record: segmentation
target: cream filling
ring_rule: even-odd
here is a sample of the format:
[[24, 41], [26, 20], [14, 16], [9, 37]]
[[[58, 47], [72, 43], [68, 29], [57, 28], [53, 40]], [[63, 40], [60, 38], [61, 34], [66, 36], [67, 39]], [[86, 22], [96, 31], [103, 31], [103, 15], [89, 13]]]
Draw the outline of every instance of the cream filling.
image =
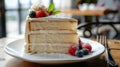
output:
[[36, 31], [26, 32], [26, 34], [31, 34], [34, 33], [32, 34], [37, 33], [76, 33], [78, 31], [74, 30], [75, 31], [69, 30], [38, 30], [40, 31]]
[[[72, 45], [70, 44], [62, 44], [58, 43], [54, 44], [47, 43], [43, 43], [37, 44], [39, 43], [35, 43], [33, 44], [26, 44], [25, 47], [25, 51], [31, 53], [41, 53], [45, 52], [50, 53], [68, 53], [69, 47]], [[35, 46], [35, 44], [36, 44], [36, 45]], [[29, 48], [30, 48], [30, 49], [29, 50]]]
[[[74, 44], [70, 44], [58, 43], [50, 44], [52, 43], [31, 43], [27, 45], [32, 45], [32, 46], [36, 45], [47, 46], [51, 46], [49, 45], [54, 46], [58, 46], [69, 47], [71, 45], [76, 45]], [[26, 44], [27, 44], [27, 43], [26, 42]]]

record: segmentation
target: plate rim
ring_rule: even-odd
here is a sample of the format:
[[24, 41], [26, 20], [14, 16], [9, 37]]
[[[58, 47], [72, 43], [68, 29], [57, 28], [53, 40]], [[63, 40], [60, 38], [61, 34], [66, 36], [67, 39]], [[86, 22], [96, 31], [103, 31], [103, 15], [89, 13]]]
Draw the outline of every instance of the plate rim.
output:
[[[64, 61], [67, 61], [65, 62], [69, 61], [72, 61], [72, 63], [75, 62], [80, 62], [92, 59], [96, 58], [102, 54], [104, 53], [105, 49], [105, 48], [102, 44], [101, 46], [103, 47], [103, 51], [100, 51], [102, 52], [94, 56], [90, 57], [86, 59], [77, 59], [79, 58], [73, 59], [63, 59], [59, 60], [61, 59], [57, 60], [58, 59], [50, 60], [35, 60], [27, 59], [18, 55], [15, 55], [9, 52], [12, 52], [8, 50], [7, 47], [9, 45], [17, 41], [24, 40], [23, 38], [21, 39], [19, 39], [11, 42], [4, 46], [4, 49], [5, 53], [6, 53], [11, 56], [21, 59], [26, 61], [38, 63], [42, 63], [46, 64], [47, 61], [47, 64], [51, 61], [61, 61], [59, 62]], [[98, 42], [85, 38], [79, 37], [82, 39], [86, 39], [90, 41], [98, 43]], [[52, 64], [54, 63], [49, 63]], [[58, 64], [60, 63], [58, 62]], [[69, 62], [69, 63], [70, 63], [71, 62]], [[57, 63], [57, 62], [56, 62], [56, 63]]]

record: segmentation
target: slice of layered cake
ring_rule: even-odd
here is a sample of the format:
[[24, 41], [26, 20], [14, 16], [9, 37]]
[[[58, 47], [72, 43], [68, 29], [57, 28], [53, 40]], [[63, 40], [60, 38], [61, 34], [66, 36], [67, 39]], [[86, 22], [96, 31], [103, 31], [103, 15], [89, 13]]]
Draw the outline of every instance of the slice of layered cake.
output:
[[[51, 12], [49, 11], [45, 11], [45, 9], [43, 9], [39, 4], [36, 8], [36, 5], [34, 6], [32, 6], [31, 11], [32, 9], [32, 13], [28, 16], [30, 17], [27, 17], [26, 23], [25, 38], [25, 51], [28, 53], [41, 53], [45, 52], [50, 53], [68, 53], [69, 47], [72, 45], [76, 45], [78, 44], [78, 40], [77, 29], [76, 30], [77, 24], [77, 20], [71, 18], [67, 18], [58, 16], [47, 16], [49, 15], [45, 13], [47, 12]], [[44, 14], [45, 17], [41, 17], [40, 13], [41, 14], [42, 13], [43, 16], [43, 13], [44, 12], [45, 16]], [[35, 9], [39, 7], [39, 9]], [[40, 10], [44, 11], [43, 12], [40, 12], [42, 11]]]

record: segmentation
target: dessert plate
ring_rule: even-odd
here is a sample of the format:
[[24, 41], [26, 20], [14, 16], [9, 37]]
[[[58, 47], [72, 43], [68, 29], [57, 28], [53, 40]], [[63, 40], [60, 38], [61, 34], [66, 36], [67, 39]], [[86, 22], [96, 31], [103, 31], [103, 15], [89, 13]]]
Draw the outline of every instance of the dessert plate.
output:
[[24, 52], [24, 39], [20, 39], [12, 42], [8, 44], [4, 47], [5, 52], [10, 55], [14, 57], [22, 59], [26, 61], [38, 63], [47, 64], [58, 64], [69, 63], [78, 62], [87, 61], [91, 59], [95, 58], [99, 56], [103, 53], [105, 49], [104, 46], [97, 42], [84, 38], [80, 38], [82, 42], [87, 43], [89, 43], [92, 47], [92, 53], [91, 53], [88, 55], [86, 55], [80, 58], [73, 56], [72, 56], [68, 54], [53, 53], [49, 53], [48, 55], [48, 53], [36, 54], [29, 54]]

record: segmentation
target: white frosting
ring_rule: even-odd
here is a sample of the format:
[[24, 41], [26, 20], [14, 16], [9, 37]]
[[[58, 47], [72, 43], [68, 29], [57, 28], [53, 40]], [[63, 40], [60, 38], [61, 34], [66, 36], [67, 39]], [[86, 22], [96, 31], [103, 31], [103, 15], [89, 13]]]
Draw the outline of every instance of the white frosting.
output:
[[37, 11], [42, 9], [43, 10], [47, 9], [46, 8], [42, 3], [38, 2], [37, 2], [31, 6], [30, 10]]
[[63, 16], [57, 15], [52, 15], [50, 16], [38, 18], [29, 18], [28, 16], [27, 20], [30, 21], [50, 21], [48, 20], [53, 21], [51, 20], [58, 21], [72, 21], [77, 22], [77, 20], [72, 18]]

